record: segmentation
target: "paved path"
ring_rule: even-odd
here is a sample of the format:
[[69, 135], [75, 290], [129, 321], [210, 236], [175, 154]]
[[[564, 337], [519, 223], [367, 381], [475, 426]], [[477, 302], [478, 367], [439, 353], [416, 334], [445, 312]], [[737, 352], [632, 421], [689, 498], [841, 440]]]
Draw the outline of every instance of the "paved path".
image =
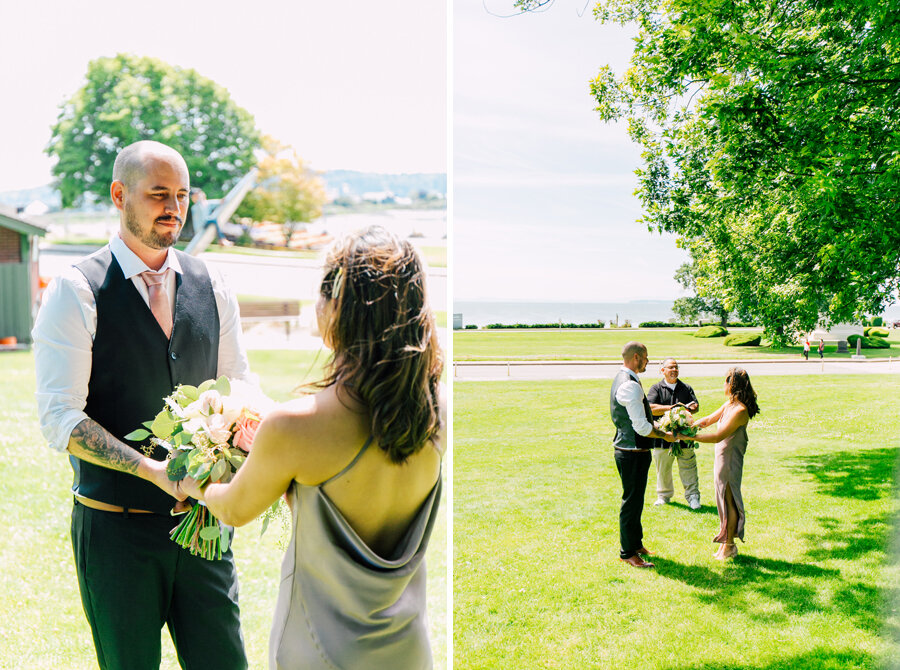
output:
[[[770, 360], [745, 361], [697, 361], [679, 360], [680, 376], [687, 379], [697, 377], [724, 377], [728, 369], [734, 366], [744, 367], [751, 376], [761, 375], [882, 374], [900, 374], [900, 361], [886, 358], [861, 360], [825, 358], [824, 363], [817, 359], [808, 361], [802, 360], [774, 361]], [[527, 361], [490, 362], [465, 362], [453, 363], [453, 381], [561, 380], [590, 379], [612, 379], [621, 367], [621, 363], [612, 361]], [[646, 373], [654, 376], [658, 370], [658, 363], [651, 362]]]
[[[321, 260], [206, 252], [199, 256], [220, 273], [237, 294], [270, 296], [275, 298], [315, 300], [321, 276]], [[40, 275], [46, 277], [53, 277], [96, 249], [89, 247], [64, 247], [57, 246], [40, 251]], [[428, 295], [432, 308], [437, 311], [447, 311], [447, 268], [435, 267], [428, 270]]]

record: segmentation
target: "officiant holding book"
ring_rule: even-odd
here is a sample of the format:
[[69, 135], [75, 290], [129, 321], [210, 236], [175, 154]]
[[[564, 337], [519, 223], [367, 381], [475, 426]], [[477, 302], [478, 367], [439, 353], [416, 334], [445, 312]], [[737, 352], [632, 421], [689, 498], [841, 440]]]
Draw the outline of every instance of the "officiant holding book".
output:
[[[653, 455], [656, 466], [656, 485], [657, 499], [654, 504], [658, 506], [669, 503], [674, 495], [673, 466], [676, 460], [686, 500], [691, 509], [697, 510], [701, 508], [695, 449], [686, 442], [681, 442], [681, 451], [677, 456], [665, 441], [657, 439]], [[662, 380], [651, 387], [647, 394], [653, 416], [658, 417], [675, 407], [683, 407], [693, 415], [699, 410], [699, 402], [691, 386], [683, 382], [679, 377], [679, 367], [675, 358], [669, 358], [664, 361], [660, 371], [663, 376]]]

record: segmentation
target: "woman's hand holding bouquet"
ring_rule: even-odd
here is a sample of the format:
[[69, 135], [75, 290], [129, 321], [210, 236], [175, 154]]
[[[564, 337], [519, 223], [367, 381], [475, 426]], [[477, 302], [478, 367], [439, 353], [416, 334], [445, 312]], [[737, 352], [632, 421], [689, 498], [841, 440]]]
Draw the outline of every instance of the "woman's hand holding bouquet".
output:
[[[230, 381], [224, 376], [216, 380], [207, 380], [198, 386], [180, 385], [164, 400], [164, 408], [153, 420], [145, 423], [146, 429], [138, 429], [125, 437], [131, 440], [143, 440], [150, 436], [150, 444], [163, 446], [168, 451], [166, 471], [170, 480], [184, 482], [182, 490], [198, 499], [202, 498], [202, 487], [211, 482], [228, 482], [241, 466], [251, 448], [258, 427], [264, 415], [274, 404], [253, 386], [238, 380]], [[178, 504], [173, 513], [187, 513], [171, 534], [172, 539], [183, 547], [210, 560], [219, 559], [230, 543], [229, 529], [223, 525], [201, 503], [188, 508]]]
[[[658, 423], [660, 430], [673, 432], [679, 440], [687, 437], [691, 437], [697, 434], [699, 427], [693, 426], [693, 418], [689, 411], [682, 406], [675, 406], [663, 414]], [[689, 441], [685, 441], [682, 446], [682, 441], [676, 441], [671, 443], [671, 448], [672, 452], [676, 457], [681, 455], [683, 448], [697, 448], [700, 443]]]

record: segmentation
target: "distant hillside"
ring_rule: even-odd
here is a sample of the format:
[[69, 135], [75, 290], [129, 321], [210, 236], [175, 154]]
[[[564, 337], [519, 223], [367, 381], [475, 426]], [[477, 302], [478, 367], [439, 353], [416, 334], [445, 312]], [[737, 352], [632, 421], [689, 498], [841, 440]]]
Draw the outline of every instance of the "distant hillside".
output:
[[0, 204], [12, 208], [25, 207], [35, 201], [41, 201], [52, 209], [59, 209], [61, 201], [58, 191], [49, 185], [44, 186], [14, 191], [9, 191], [0, 193]]
[[[338, 195], [361, 196], [366, 193], [388, 191], [399, 197], [411, 197], [421, 192], [447, 194], [447, 174], [432, 173], [390, 174], [371, 173], [346, 170], [330, 170], [322, 174], [328, 190]], [[11, 208], [24, 207], [36, 200], [43, 201], [52, 211], [60, 208], [60, 197], [58, 191], [50, 185], [14, 191], [0, 192], [0, 204]]]
[[436, 173], [390, 174], [370, 173], [345, 170], [331, 170], [323, 173], [322, 177], [326, 183], [328, 190], [333, 191], [340, 195], [355, 195], [360, 196], [365, 193], [374, 192], [389, 191], [400, 197], [409, 197], [421, 191], [447, 194], [447, 175]]

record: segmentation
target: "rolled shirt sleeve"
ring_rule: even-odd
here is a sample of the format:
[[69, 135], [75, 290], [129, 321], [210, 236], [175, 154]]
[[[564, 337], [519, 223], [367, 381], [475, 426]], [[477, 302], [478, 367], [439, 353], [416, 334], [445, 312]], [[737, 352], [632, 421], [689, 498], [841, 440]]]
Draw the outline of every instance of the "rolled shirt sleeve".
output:
[[66, 451], [72, 431], [87, 416], [84, 411], [91, 371], [93, 334], [96, 329], [96, 310], [92, 292], [84, 277], [71, 267], [67, 272], [51, 281], [44, 294], [32, 333], [37, 387], [36, 396], [41, 432], [52, 449], [62, 452]]
[[621, 384], [616, 391], [616, 400], [625, 407], [631, 421], [632, 426], [636, 433], [642, 436], [649, 436], [653, 429], [653, 424], [646, 419], [643, 402], [644, 394], [641, 385], [632, 378], [630, 380]]

